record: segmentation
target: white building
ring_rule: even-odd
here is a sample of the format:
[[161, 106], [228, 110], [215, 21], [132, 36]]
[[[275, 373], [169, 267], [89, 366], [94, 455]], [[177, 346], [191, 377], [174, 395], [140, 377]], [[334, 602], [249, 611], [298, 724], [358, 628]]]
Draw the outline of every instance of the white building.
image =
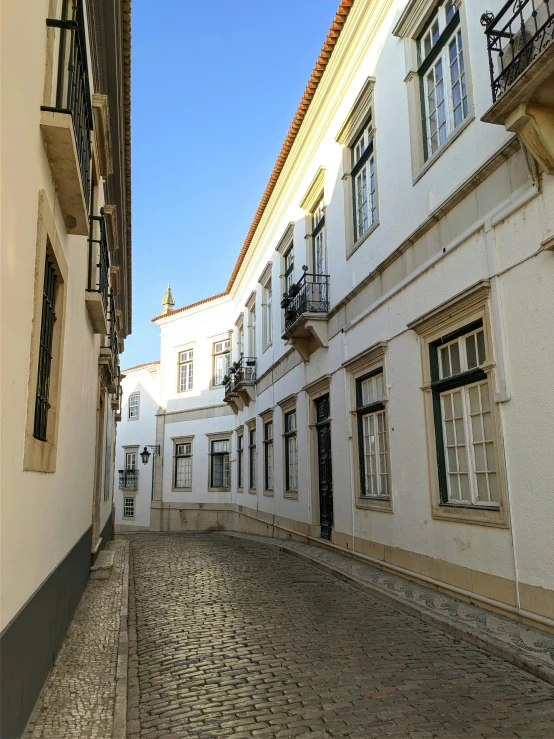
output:
[[[154, 487], [139, 485], [135, 504], [122, 508], [129, 489], [116, 492], [119, 528], [171, 531], [233, 529], [309, 541], [348, 553], [543, 628], [554, 628], [554, 481], [552, 368], [554, 364], [554, 107], [554, 44], [541, 32], [551, 20], [544, 2], [534, 20], [529, 6], [490, 0], [491, 14], [482, 19], [483, 6], [470, 0], [344, 0], [340, 5], [225, 291], [175, 311], [166, 293], [163, 314], [153, 319], [161, 328], [160, 362], [147, 389], [140, 384], [146, 370], [129, 371], [124, 382], [124, 416], [121, 433], [126, 445], [153, 445]], [[128, 414], [137, 407], [159, 407], [145, 434]], [[535, 59], [516, 32], [524, 18]], [[141, 481], [152, 468], [140, 466]], [[491, 54], [493, 105], [488, 50]], [[149, 522], [144, 513], [151, 497]]]
[[86, 585], [91, 565], [112, 534], [113, 479], [116, 420], [120, 405], [119, 354], [131, 327], [130, 119], [130, 0], [37, 0], [31, 3], [10, 0], [2, 3], [1, 65], [2, 69], [1, 255], [2, 344], [1, 633], [1, 737], [19, 737], [58, 651]]

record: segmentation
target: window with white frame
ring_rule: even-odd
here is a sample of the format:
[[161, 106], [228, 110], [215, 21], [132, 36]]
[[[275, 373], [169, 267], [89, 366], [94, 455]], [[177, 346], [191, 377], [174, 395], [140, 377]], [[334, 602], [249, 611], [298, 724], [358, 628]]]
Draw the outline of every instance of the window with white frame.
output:
[[194, 349], [189, 349], [179, 352], [179, 392], [189, 391], [193, 389], [193, 378], [194, 356]]
[[442, 0], [429, 20], [418, 40], [418, 55], [423, 107], [424, 137], [424, 151], [426, 159], [435, 153], [449, 136], [469, 115], [469, 106], [462, 35], [459, 13], [452, 0]]
[[257, 461], [256, 438], [256, 429], [254, 428], [249, 429], [249, 487], [252, 491], [256, 489], [256, 473]]
[[325, 207], [323, 198], [322, 197], [312, 212], [312, 249], [313, 271], [314, 275], [323, 275], [327, 274], [327, 260], [325, 230]]
[[270, 278], [264, 286], [263, 291], [264, 295], [263, 314], [263, 328], [264, 348], [267, 348], [272, 342], [272, 282]]
[[296, 410], [292, 410], [284, 414], [284, 434], [285, 456], [285, 492], [296, 492], [298, 488], [297, 480], [298, 476], [297, 445], [297, 433]]
[[137, 470], [137, 451], [129, 451], [125, 453], [125, 470]]
[[271, 420], [264, 423], [264, 437], [263, 441], [264, 445], [264, 489], [272, 492], [274, 484], [274, 456], [273, 433], [273, 421]]
[[249, 331], [249, 335], [248, 337], [249, 343], [248, 352], [251, 357], [256, 357], [256, 312], [254, 304], [249, 310], [249, 323], [248, 327]]
[[134, 393], [129, 395], [128, 412], [128, 419], [138, 419], [139, 415], [139, 393]]
[[388, 447], [386, 413], [384, 402], [384, 393], [383, 370], [380, 368], [367, 375], [363, 376], [356, 380], [356, 408], [358, 423], [358, 442], [360, 473], [360, 497], [365, 498], [390, 498]]
[[352, 170], [351, 174], [352, 178], [353, 194], [355, 242], [361, 238], [377, 220], [377, 203], [375, 165], [373, 138], [373, 125], [371, 112], [369, 118], [365, 123], [362, 131], [351, 148], [352, 162], [351, 161]]
[[292, 244], [284, 256], [284, 292], [288, 293], [289, 290], [293, 283], [294, 279], [294, 248]]
[[238, 329], [237, 345], [238, 355], [238, 360], [243, 356], [245, 352], [244, 337], [244, 326], [242, 323]]
[[478, 322], [430, 344], [430, 360], [440, 494], [442, 504], [474, 506], [498, 507], [499, 501], [495, 447], [495, 435], [490, 381], [481, 366], [487, 361], [485, 336], [482, 321]]
[[214, 369], [213, 376], [213, 381], [214, 385], [223, 385], [223, 378], [228, 375], [230, 364], [230, 339], [219, 341], [213, 344], [213, 365]]
[[244, 486], [244, 473], [243, 458], [244, 448], [243, 450], [244, 438], [243, 433], [237, 433], [237, 489], [242, 490]]
[[135, 514], [135, 496], [125, 496], [123, 499], [123, 518], [134, 518]]
[[229, 453], [230, 443], [229, 439], [219, 439], [215, 440], [211, 440], [210, 457], [211, 466], [210, 473], [210, 488], [230, 488], [230, 483], [229, 478], [230, 460]]
[[192, 442], [176, 442], [174, 445], [174, 489], [192, 489]]

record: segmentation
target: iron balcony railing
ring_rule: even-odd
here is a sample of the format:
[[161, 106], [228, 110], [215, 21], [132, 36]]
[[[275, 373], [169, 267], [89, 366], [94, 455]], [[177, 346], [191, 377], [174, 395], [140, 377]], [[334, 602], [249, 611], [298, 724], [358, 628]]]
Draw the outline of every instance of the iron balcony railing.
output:
[[487, 11], [481, 17], [481, 24], [485, 27], [493, 102], [497, 101], [516, 80], [554, 40], [554, 0], [508, 0], [497, 15]]
[[329, 275], [315, 274], [308, 273], [305, 267], [304, 272], [298, 283], [292, 285], [288, 293], [284, 295], [281, 305], [285, 312], [285, 332], [305, 313], [327, 313], [329, 309]]
[[225, 394], [226, 396], [235, 392], [235, 391], [240, 384], [254, 384], [256, 377], [256, 357], [245, 357], [241, 355], [241, 358], [231, 366], [225, 386]]
[[[107, 313], [108, 308], [109, 288], [109, 251], [107, 242], [105, 222], [103, 209], [101, 209], [101, 216], [90, 216], [89, 237], [88, 290], [100, 293], [105, 313]], [[98, 238], [94, 238], [94, 225], [98, 223]]]
[[61, 19], [47, 18], [46, 23], [48, 27], [59, 29], [59, 42], [57, 50], [57, 74], [55, 82], [55, 106], [41, 106], [45, 110], [71, 114], [83, 190], [88, 210], [90, 200], [91, 180], [90, 170], [91, 162], [91, 132], [93, 128], [93, 118], [87, 59], [85, 25], [82, 0], [72, 0], [70, 9], [68, 0], [63, 0], [62, 6]]
[[119, 478], [119, 489], [126, 490], [138, 490], [138, 478], [139, 470], [135, 469], [130, 470], [118, 470]]
[[102, 346], [102, 348], [111, 350], [112, 353], [114, 372], [119, 363], [119, 357], [118, 359], [119, 350], [118, 339], [116, 327], [116, 315], [115, 302], [113, 294], [113, 290], [111, 290], [108, 297], [108, 304], [109, 308], [108, 319], [108, 334]]

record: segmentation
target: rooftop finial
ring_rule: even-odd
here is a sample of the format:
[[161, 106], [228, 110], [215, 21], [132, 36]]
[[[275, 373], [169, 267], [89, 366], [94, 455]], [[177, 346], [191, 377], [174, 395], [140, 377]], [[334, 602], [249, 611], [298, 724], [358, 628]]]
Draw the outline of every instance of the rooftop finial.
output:
[[168, 282], [167, 288], [163, 297], [162, 302], [163, 309], [162, 314], [165, 314], [172, 310], [172, 309], [175, 304], [175, 300], [172, 294], [170, 285]]

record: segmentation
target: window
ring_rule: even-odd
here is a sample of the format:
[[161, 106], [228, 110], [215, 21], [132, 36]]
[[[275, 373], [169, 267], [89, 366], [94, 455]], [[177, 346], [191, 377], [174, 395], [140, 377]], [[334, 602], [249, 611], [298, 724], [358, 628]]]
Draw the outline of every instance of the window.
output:
[[223, 385], [223, 378], [228, 374], [230, 365], [230, 339], [219, 341], [214, 343], [213, 348], [214, 385]]
[[137, 451], [125, 452], [125, 470], [129, 471], [130, 470], [137, 470]]
[[134, 393], [129, 395], [128, 416], [129, 419], [138, 419], [139, 415], [139, 393]]
[[183, 351], [179, 352], [179, 392], [189, 391], [193, 389], [193, 349]]
[[256, 315], [255, 306], [252, 306], [249, 311], [249, 355], [252, 357], [256, 357]]
[[388, 467], [388, 453], [387, 428], [385, 407], [383, 402], [384, 396], [383, 370], [380, 368], [371, 373], [356, 380], [356, 407], [358, 423], [358, 442], [360, 473], [360, 497], [365, 498], [390, 498], [390, 489]]
[[211, 471], [210, 488], [229, 488], [229, 439], [211, 440]]
[[272, 283], [270, 278], [263, 288], [264, 292], [263, 317], [263, 329], [264, 349], [271, 345], [272, 341]]
[[241, 324], [238, 331], [238, 343], [237, 347], [238, 351], [238, 360], [243, 356], [245, 350], [244, 341], [244, 328], [243, 324]]
[[313, 271], [315, 275], [322, 275], [327, 274], [327, 260], [325, 238], [325, 206], [322, 198], [312, 212], [312, 247]]
[[354, 228], [356, 241], [364, 235], [377, 220], [377, 210], [375, 165], [373, 141], [373, 126], [371, 113], [369, 119], [365, 124], [361, 133], [351, 148], [352, 162], [352, 178], [354, 213]]
[[473, 325], [430, 344], [431, 384], [435, 417], [435, 429], [441, 501], [444, 504], [498, 507], [499, 502], [491, 395], [488, 378], [481, 367], [487, 360], [482, 320]]
[[267, 421], [264, 425], [264, 489], [268, 491], [273, 491], [274, 481], [274, 457], [273, 434], [273, 421]]
[[449, 134], [457, 128], [468, 116], [469, 108], [462, 37], [459, 14], [452, 0], [443, 0], [418, 39], [418, 56], [423, 108], [424, 136], [424, 149], [425, 159], [434, 154], [445, 141]]
[[256, 469], [257, 463], [256, 440], [256, 428], [252, 429], [249, 429], [249, 487], [252, 491], [256, 489]]
[[294, 249], [292, 244], [291, 246], [284, 256], [284, 292], [288, 293], [290, 288], [293, 283], [294, 277]]
[[192, 443], [189, 442], [185, 443], [174, 443], [174, 489], [192, 489]]
[[54, 326], [56, 319], [55, 307], [57, 282], [58, 282], [56, 271], [52, 258], [47, 251], [45, 261], [44, 280], [42, 296], [42, 320], [40, 328], [40, 338], [34, 421], [33, 437], [41, 441], [47, 441], [47, 430], [48, 412], [51, 406], [49, 402], [50, 380], [52, 361]]
[[134, 496], [125, 496], [123, 499], [123, 518], [134, 518], [135, 514], [135, 500]]
[[237, 489], [242, 490], [244, 485], [243, 480], [244, 475], [243, 464], [243, 433], [237, 435]]
[[297, 492], [297, 476], [298, 472], [297, 453], [297, 436], [296, 409], [286, 413], [284, 417], [284, 427], [285, 431], [284, 435], [285, 451], [285, 492]]

